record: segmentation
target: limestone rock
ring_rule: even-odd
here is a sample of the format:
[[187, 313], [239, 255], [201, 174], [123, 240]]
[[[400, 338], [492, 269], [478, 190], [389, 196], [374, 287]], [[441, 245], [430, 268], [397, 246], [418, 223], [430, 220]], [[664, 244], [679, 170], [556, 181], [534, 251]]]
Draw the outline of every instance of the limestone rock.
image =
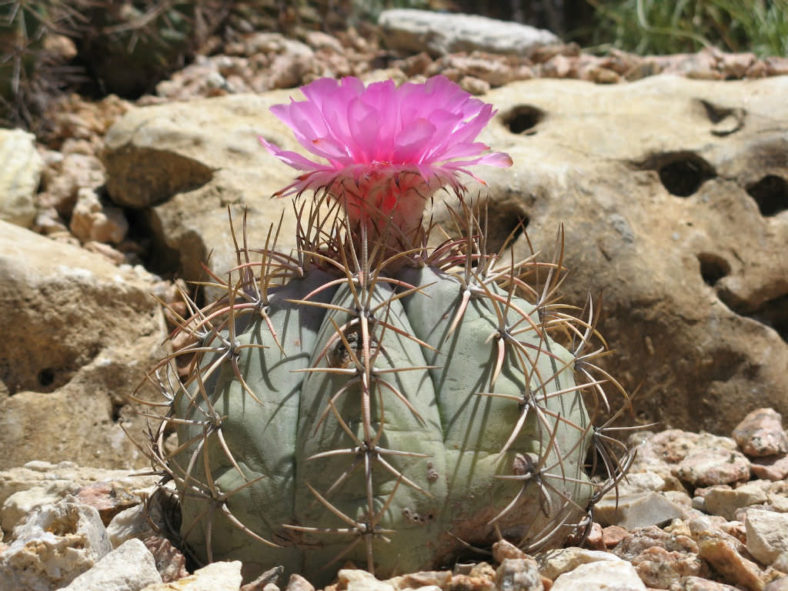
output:
[[150, 552], [140, 540], [131, 539], [107, 554], [90, 569], [77, 577], [68, 586], [63, 587], [62, 591], [138, 591], [148, 585], [161, 582], [161, 578], [155, 566], [153, 557]]
[[605, 544], [602, 525], [597, 521], [593, 521], [585, 536], [585, 545], [590, 549], [603, 551], [607, 550], [607, 546]]
[[[726, 82], [691, 80], [669, 76], [656, 76], [625, 85], [595, 85], [580, 81], [542, 79], [511, 83], [493, 90], [483, 97], [498, 109], [497, 125], [490, 126], [479, 138], [496, 150], [509, 152], [515, 164], [513, 169], [483, 170], [500, 241], [522, 219], [534, 250], [552, 253], [559, 224], [565, 228], [563, 263], [571, 270], [562, 287], [564, 300], [582, 307], [588, 295], [604, 294], [604, 318], [598, 327], [616, 352], [604, 366], [630, 390], [637, 386], [645, 394], [633, 400], [640, 421], [729, 434], [746, 410], [769, 406], [784, 415], [788, 409], [788, 349], [785, 317], [788, 269], [785, 245], [788, 241], [788, 164], [784, 159], [788, 138], [788, 77]], [[523, 237], [515, 243], [515, 253], [525, 258], [531, 250]]]
[[782, 416], [772, 408], [760, 408], [749, 413], [735, 428], [732, 435], [745, 454], [752, 457], [772, 456], [788, 452], [788, 438], [782, 426]]
[[709, 489], [704, 496], [704, 502], [705, 510], [714, 515], [720, 515], [729, 520], [735, 520], [737, 509], [767, 502], [767, 488], [768, 482], [760, 481], [753, 481], [742, 484], [734, 489], [728, 486], [714, 486]]
[[492, 550], [493, 558], [495, 562], [500, 563], [505, 559], [525, 559], [530, 558], [529, 555], [524, 552], [514, 544], [504, 539], [503, 539], [493, 543]]
[[31, 503], [30, 506], [45, 504], [44, 499], [56, 498], [60, 499], [69, 494], [75, 494], [82, 488], [97, 483], [110, 483], [114, 489], [120, 489], [122, 495], [130, 494], [136, 496], [140, 502], [147, 496], [147, 492], [159, 479], [154, 476], [141, 476], [127, 470], [112, 470], [79, 466], [72, 462], [64, 461], [57, 464], [37, 460], [0, 472], [0, 505], [5, 504], [9, 498], [17, 492], [30, 490], [35, 494], [40, 494], [40, 502]]
[[739, 588], [700, 577], [692, 576], [688, 576], [682, 578], [678, 583], [671, 586], [669, 591], [739, 591]]
[[115, 516], [122, 511], [139, 505], [142, 499], [133, 491], [119, 483], [107, 482], [90, 483], [82, 487], [75, 493], [75, 497], [80, 503], [94, 507], [98, 510], [104, 524], [108, 525]]
[[646, 492], [618, 495], [613, 491], [600, 500], [594, 509], [595, 516], [602, 525], [619, 525], [628, 529], [663, 524], [684, 515], [682, 509], [661, 494], [652, 492]]
[[[386, 580], [386, 583], [392, 585], [396, 590], [417, 589], [428, 587], [437, 587], [442, 589], [451, 586], [452, 572], [447, 570], [441, 571], [423, 571], [396, 576]], [[292, 575], [290, 581], [294, 581]], [[288, 583], [288, 591], [290, 587], [290, 583]]]
[[57, 490], [57, 488], [40, 486], [12, 493], [2, 504], [2, 508], [0, 508], [0, 525], [4, 531], [11, 531], [35, 508], [44, 505], [53, 504], [62, 498], [62, 491]]
[[211, 252], [211, 268], [221, 275], [236, 264], [234, 247], [229, 233], [228, 206], [239, 229], [245, 208], [248, 214], [247, 229], [251, 246], [264, 244], [270, 225], [285, 214], [278, 246], [286, 252], [295, 245], [296, 222], [291, 199], [273, 199], [272, 194], [292, 181], [292, 171], [260, 145], [259, 136], [288, 149], [298, 149], [297, 143], [287, 128], [267, 111], [271, 105], [288, 101], [292, 92], [274, 91], [259, 96], [241, 95], [146, 107], [131, 111], [114, 125], [107, 134], [104, 161], [108, 174], [107, 188], [111, 199], [120, 206], [142, 209], [153, 238], [154, 246], [161, 254], [158, 266], [176, 271], [187, 280], [198, 280], [204, 277], [203, 265]]
[[39, 185], [43, 167], [43, 162], [36, 150], [33, 135], [21, 130], [0, 129], [0, 220], [28, 228], [33, 225], [36, 215], [34, 198]]
[[716, 537], [701, 537], [699, 544], [699, 556], [709, 563], [714, 569], [724, 577], [724, 582], [740, 586], [752, 591], [761, 591], [765, 584], [765, 575], [755, 563], [741, 555], [729, 541]]
[[611, 549], [616, 547], [629, 533], [625, 528], [615, 525], [614, 525], [603, 528], [602, 537], [603, 546], [607, 549]]
[[394, 591], [394, 587], [390, 582], [378, 580], [375, 576], [368, 572], [360, 569], [341, 569], [337, 576], [338, 582], [336, 586], [344, 591]]
[[554, 582], [551, 591], [575, 591], [580, 588], [586, 591], [602, 591], [615, 589], [617, 591], [646, 591], [646, 587], [639, 577], [637, 571], [630, 563], [622, 561], [603, 561], [584, 564], [567, 573], [560, 575]]
[[114, 516], [107, 526], [107, 532], [110, 540], [113, 547], [116, 548], [128, 540], [133, 538], [144, 539], [156, 534], [153, 530], [147, 517], [147, 511], [144, 504], [139, 504], [120, 511]]
[[618, 487], [621, 494], [629, 494], [647, 492], [655, 492], [667, 490], [671, 490], [671, 485], [666, 478], [655, 472], [637, 472], [629, 471], [627, 477]]
[[750, 475], [749, 461], [741, 452], [716, 449], [706, 449], [697, 451], [689, 455], [679, 463], [676, 469], [676, 475], [682, 480], [693, 486], [708, 486], [718, 484], [724, 484], [747, 481]]
[[782, 554], [788, 551], [788, 515], [781, 513], [751, 508], [747, 510], [745, 523], [747, 535], [747, 549], [751, 555], [764, 565], [771, 565]]
[[544, 587], [535, 560], [506, 558], [502, 561], [496, 572], [496, 588], [501, 591], [543, 591]]
[[705, 563], [695, 554], [675, 551], [669, 551], [657, 545], [647, 549], [632, 559], [631, 563], [635, 568], [642, 581], [649, 587], [665, 589], [678, 582], [684, 577], [710, 575], [709, 570]]
[[481, 562], [462, 565], [462, 564], [455, 565], [449, 587], [468, 589], [472, 591], [487, 591], [495, 586], [496, 570], [488, 562]]
[[751, 461], [751, 472], [756, 477], [776, 481], [782, 480], [788, 477], [788, 454], [762, 458], [753, 458]]
[[97, 157], [91, 153], [72, 152], [63, 154], [56, 153], [44, 172], [43, 181], [44, 190], [39, 196], [39, 200], [42, 206], [52, 208], [65, 218], [70, 217], [81, 190], [96, 190], [104, 184], [106, 179], [103, 165]]
[[680, 523], [675, 527], [671, 527], [671, 535], [676, 536], [679, 538], [690, 534], [695, 548], [694, 552], [698, 552], [697, 546], [701, 541], [713, 539], [720, 540], [731, 546], [731, 548], [740, 554], [746, 553], [746, 547], [744, 543], [744, 536], [739, 536], [736, 531], [731, 532], [726, 519], [714, 516], [702, 515]]
[[[644, 462], [646, 470], [655, 462], [661, 462], [672, 464], [679, 462], [698, 447], [700, 440], [699, 434], [678, 429], [668, 429], [652, 435], [646, 435], [642, 442], [638, 444], [635, 462]], [[732, 440], [722, 440], [714, 443], [716, 448], [722, 446], [727, 449], [736, 450], [736, 443]]]
[[631, 532], [617, 545], [613, 553], [620, 558], [627, 560], [632, 560], [647, 550], [654, 547], [662, 548], [670, 552], [678, 552], [686, 554], [697, 554], [698, 550], [697, 544], [693, 539], [682, 533], [670, 533], [653, 526], [649, 526]]
[[56, 504], [39, 507], [29, 514], [26, 520], [14, 529], [11, 542], [0, 556], [0, 591], [17, 591], [21, 589], [32, 591], [48, 591], [62, 587], [90, 568], [112, 549], [99, 515], [94, 508], [63, 500]]
[[620, 561], [621, 559], [614, 554], [607, 552], [591, 550], [577, 547], [568, 547], [568, 548], [548, 550], [540, 553], [536, 556], [538, 562], [540, 566], [540, 572], [544, 577], [554, 580], [563, 574], [575, 570], [578, 566], [595, 562], [604, 561]]
[[179, 580], [189, 575], [186, 565], [186, 559], [182, 552], [173, 546], [169, 540], [157, 535], [144, 538], [145, 546], [149, 549], [154, 558], [156, 567], [161, 577], [162, 582], [171, 582]]
[[78, 198], [71, 217], [70, 228], [73, 234], [83, 242], [94, 241], [105, 243], [119, 244], [123, 241], [128, 231], [128, 222], [120, 208], [102, 204], [96, 192], [89, 188], [83, 188], [78, 191]]
[[512, 22], [501, 21], [475, 15], [440, 13], [414, 9], [392, 9], [381, 12], [378, 22], [383, 31], [383, 40], [389, 49], [405, 52], [418, 53], [426, 49], [435, 56], [458, 52], [479, 50], [494, 53], [525, 55], [541, 46], [559, 43], [559, 39], [551, 32]]
[[118, 466], [143, 465], [141, 454], [129, 440], [118, 423], [125, 419], [130, 432], [140, 435], [145, 423], [144, 417], [128, 417], [132, 393], [141, 384], [137, 397], [154, 399], [153, 387], [146, 385], [145, 375], [164, 351], [159, 347], [166, 333], [160, 308], [150, 294], [156, 278], [139, 268], [119, 268], [107, 262], [103, 257], [54, 241], [8, 223], [0, 222], [0, 309], [14, 312], [0, 316], [0, 441], [0, 469], [20, 465], [31, 460], [61, 461], [66, 459], [95, 466]]
[[291, 574], [287, 584], [286, 591], [315, 591], [314, 586], [302, 576], [295, 573]]
[[[788, 349], [785, 326], [788, 226], [785, 204], [788, 168], [782, 157], [786, 150], [788, 77], [723, 82], [656, 76], [628, 84], [602, 86], [580, 81], [540, 79], [509, 83], [484, 95], [500, 113], [479, 139], [514, 158], [513, 169], [483, 169], [487, 190], [472, 184], [470, 192], [490, 202], [488, 246], [495, 250], [521, 221], [526, 222], [529, 241], [522, 236], [514, 242], [515, 255], [524, 259], [532, 253], [529, 244], [549, 258], [561, 223], [566, 230], [563, 262], [571, 271], [563, 286], [563, 301], [583, 307], [588, 294], [604, 294], [604, 311], [599, 328], [616, 352], [603, 365], [631, 391], [637, 386], [648, 395], [635, 397], [633, 408], [642, 422], [661, 421], [670, 426], [729, 434], [741, 418], [741, 411], [767, 406], [788, 413]], [[141, 209], [153, 234], [162, 267], [194, 280], [202, 278], [201, 264], [212, 251], [211, 268], [220, 274], [236, 261], [225, 218], [228, 204], [237, 222], [245, 205], [250, 208], [248, 227], [252, 244], [263, 244], [269, 223], [285, 211], [281, 248], [292, 247], [295, 224], [289, 200], [272, 201], [268, 196], [289, 184], [296, 174], [257, 145], [260, 134], [284, 148], [304, 152], [287, 128], [267, 111], [270, 105], [287, 102], [292, 92], [274, 91], [257, 96], [239, 95], [134, 109], [114, 125], [107, 137], [106, 161], [109, 196], [118, 204]], [[449, 219], [438, 204], [433, 212], [438, 221]]]
[[[239, 591], [281, 591], [278, 581], [284, 569], [283, 567], [279, 566], [270, 569], [264, 572], [258, 577], [250, 582], [242, 585]], [[289, 581], [293, 583], [294, 591], [315, 591], [311, 583], [299, 575], [292, 574]], [[293, 579], [294, 575], [301, 579]], [[286, 588], [290, 589], [290, 583]]]
[[191, 575], [173, 582], [165, 583], [156, 583], [145, 586], [141, 591], [239, 591], [242, 581], [240, 560], [232, 562], [215, 562], [197, 570]]

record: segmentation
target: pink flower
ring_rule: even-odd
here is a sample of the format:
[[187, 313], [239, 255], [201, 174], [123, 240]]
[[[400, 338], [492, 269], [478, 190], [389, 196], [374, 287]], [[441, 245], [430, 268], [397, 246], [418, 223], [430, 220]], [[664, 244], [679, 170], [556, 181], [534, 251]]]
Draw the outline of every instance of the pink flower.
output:
[[464, 189], [459, 179], [462, 174], [477, 178], [467, 167], [480, 164], [504, 167], [513, 164], [508, 154], [489, 152], [488, 145], [474, 140], [495, 113], [490, 105], [478, 100], [444, 77], [438, 75], [423, 84], [405, 83], [397, 88], [392, 80], [364, 85], [358, 78], [348, 77], [339, 81], [329, 78], [319, 79], [301, 88], [306, 100], [271, 107], [271, 111], [292, 129], [300, 144], [318, 158], [313, 160], [295, 152], [282, 149], [260, 138], [268, 150], [287, 164], [304, 172], [291, 184], [277, 193], [283, 195], [312, 190], [325, 190], [335, 198], [343, 200], [350, 219], [394, 220], [404, 230], [411, 230], [420, 220], [427, 199], [439, 188], [447, 186], [458, 192]]

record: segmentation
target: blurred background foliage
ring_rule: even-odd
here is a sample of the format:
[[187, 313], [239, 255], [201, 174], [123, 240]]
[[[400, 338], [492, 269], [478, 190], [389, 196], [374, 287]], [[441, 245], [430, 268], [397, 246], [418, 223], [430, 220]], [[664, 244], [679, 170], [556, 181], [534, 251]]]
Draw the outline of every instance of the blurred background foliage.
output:
[[760, 56], [788, 56], [788, 0], [0, 0], [0, 125], [26, 125], [48, 97], [59, 92], [76, 90], [93, 97], [112, 92], [131, 99], [153, 90], [156, 83], [189, 62], [197, 53], [215, 53], [229, 37], [253, 31], [276, 31], [294, 35], [305, 29], [339, 30], [351, 27], [367, 28], [385, 8], [407, 8], [470, 13], [548, 28], [567, 41], [599, 54], [614, 49], [644, 54], [666, 54], [696, 51], [710, 45], [729, 52], [751, 51]]
[[586, 0], [595, 8], [594, 23], [591, 28], [581, 26], [572, 32], [583, 46], [612, 47], [640, 54], [668, 54], [694, 51], [711, 46], [730, 52], [753, 52], [760, 56], [788, 56], [788, 0]]
[[474, 13], [550, 29], [566, 41], [575, 41], [584, 48], [602, 51], [614, 48], [643, 55], [684, 53], [712, 46], [728, 52], [753, 52], [760, 56], [788, 56], [788, 0], [455, 0], [451, 1], [403, 0], [365, 2], [358, 0], [356, 4], [378, 7], [400, 7], [427, 8]]

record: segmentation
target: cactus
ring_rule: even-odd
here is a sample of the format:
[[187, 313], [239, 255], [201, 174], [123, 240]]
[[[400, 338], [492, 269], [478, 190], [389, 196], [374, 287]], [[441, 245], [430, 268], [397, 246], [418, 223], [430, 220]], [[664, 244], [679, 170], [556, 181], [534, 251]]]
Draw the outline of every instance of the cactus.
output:
[[151, 91], [157, 82], [186, 63], [216, 29], [227, 14], [230, 4], [216, 0], [100, 0], [84, 10], [86, 23], [78, 39], [80, 58], [102, 90], [132, 97]]
[[74, 21], [72, 11], [50, 0], [6, 0], [0, 3], [0, 125], [15, 126], [23, 123], [29, 125], [46, 100], [47, 95], [53, 93], [57, 85], [54, 81], [59, 59], [47, 46], [48, 37]]
[[[432, 151], [416, 173], [405, 163], [373, 164], [362, 173], [334, 159], [338, 173], [318, 164], [284, 191], [318, 189], [315, 203], [298, 208], [298, 247], [294, 255], [277, 252], [274, 237], [260, 250], [235, 242], [239, 262], [226, 279], [213, 277], [227, 295], [181, 321], [176, 334], [190, 339], [159, 366], [156, 376], [170, 408], [152, 437], [151, 455], [167, 481], [174, 481], [181, 507], [180, 543], [200, 561], [241, 559], [248, 578], [277, 564], [324, 583], [348, 560], [382, 576], [442, 566], [471, 548], [483, 548], [503, 537], [528, 550], [556, 544], [589, 523], [589, 507], [620, 478], [627, 456], [602, 430], [594, 428], [584, 405], [584, 394], [606, 402], [601, 380], [592, 377], [594, 353], [585, 352], [594, 334], [591, 321], [573, 318], [552, 300], [563, 270], [560, 259], [550, 263], [506, 261], [503, 252], [487, 253], [480, 212], [469, 204], [455, 172], [472, 163], [507, 165], [504, 154], [478, 154], [487, 147], [472, 140], [493, 113], [442, 78], [420, 86], [373, 88], [378, 93], [424, 94], [415, 101], [436, 100], [446, 120], [450, 104], [458, 105], [448, 126], [464, 141], [447, 142]], [[447, 185], [460, 198], [452, 216], [460, 236], [433, 248], [425, 246], [436, 228], [420, 226], [425, 193]], [[351, 83], [321, 82], [341, 104], [373, 90]], [[594, 481], [585, 472], [590, 449], [596, 449], [608, 472]], [[308, 160], [265, 143], [274, 154], [306, 170]], [[543, 278], [538, 292], [524, 280], [529, 272]], [[168, 448], [164, 438], [174, 429], [178, 444]], [[474, 159], [461, 161], [447, 159], [446, 154]], [[279, 109], [282, 119], [298, 115]], [[316, 98], [314, 86], [304, 95]]]
[[[151, 90], [158, 81], [185, 63], [219, 27], [231, 8], [231, 4], [217, 0], [178, 1], [174, 0], [71, 0], [67, 2], [52, 0], [0, 0], [0, 122], [23, 123], [34, 128], [36, 124], [46, 127], [46, 121], [37, 121], [45, 112], [48, 100], [70, 90], [90, 84], [92, 91], [112, 92], [127, 96], [135, 96]], [[75, 55], [58, 49], [57, 35], [72, 40]]]

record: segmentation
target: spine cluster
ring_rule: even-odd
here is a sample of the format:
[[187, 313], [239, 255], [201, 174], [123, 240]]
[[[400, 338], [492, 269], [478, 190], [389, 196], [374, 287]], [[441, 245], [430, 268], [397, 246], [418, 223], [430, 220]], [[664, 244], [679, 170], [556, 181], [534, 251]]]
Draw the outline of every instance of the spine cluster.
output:
[[[354, 229], [315, 211], [299, 218], [309, 220], [299, 230], [299, 248], [293, 256], [277, 252], [272, 240], [261, 250], [238, 245], [238, 264], [226, 280], [214, 279], [227, 293], [221, 300], [182, 319], [174, 337], [184, 343], [158, 368], [157, 377], [168, 408], [152, 439], [150, 454], [166, 480], [173, 482], [180, 500], [182, 522], [176, 536], [200, 560], [241, 558], [250, 574], [278, 564], [320, 580], [349, 560], [383, 576], [438, 566], [465, 551], [505, 538], [529, 551], [560, 542], [589, 524], [593, 503], [615, 484], [630, 460], [625, 447], [591, 422], [585, 402], [607, 407], [603, 384], [612, 380], [593, 364], [603, 348], [590, 349], [595, 335], [592, 310], [584, 321], [553, 301], [563, 271], [560, 257], [550, 263], [506, 261], [501, 253], [486, 253], [475, 211], [464, 205], [454, 214], [460, 237], [431, 248], [421, 247], [391, 254], [386, 238], [368, 239], [364, 227]], [[178, 444], [168, 445], [173, 431]]]

